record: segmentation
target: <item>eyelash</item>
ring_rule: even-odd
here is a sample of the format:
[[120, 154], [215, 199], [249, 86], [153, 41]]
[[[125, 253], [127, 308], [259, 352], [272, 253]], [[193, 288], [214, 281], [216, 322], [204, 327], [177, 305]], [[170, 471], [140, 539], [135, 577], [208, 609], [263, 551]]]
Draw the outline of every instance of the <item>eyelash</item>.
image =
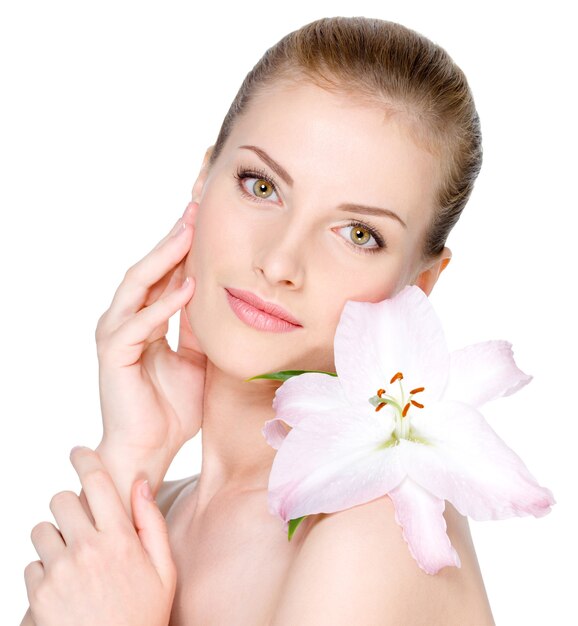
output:
[[[234, 177], [242, 194], [253, 201], [262, 202], [267, 200], [258, 197], [249, 193], [243, 185], [243, 181], [248, 178], [253, 178], [265, 180], [273, 189], [277, 194], [277, 185], [273, 179], [262, 169], [258, 168], [246, 168], [240, 165], [235, 173]], [[382, 249], [387, 247], [383, 238], [377, 229], [368, 223], [352, 220], [342, 228], [353, 227], [357, 227], [368, 231], [374, 238], [378, 245], [373, 247], [357, 246], [351, 242], [351, 246], [357, 251], [363, 254], [370, 254], [378, 252]]]

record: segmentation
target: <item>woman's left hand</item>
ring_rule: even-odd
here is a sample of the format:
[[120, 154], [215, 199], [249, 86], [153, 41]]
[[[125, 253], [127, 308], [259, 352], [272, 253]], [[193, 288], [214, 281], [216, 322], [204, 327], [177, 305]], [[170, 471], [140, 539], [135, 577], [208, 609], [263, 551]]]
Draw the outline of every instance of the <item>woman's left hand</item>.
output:
[[40, 559], [29, 564], [24, 573], [32, 618], [37, 626], [102, 626], [106, 624], [149, 626], [166, 626], [169, 621], [176, 585], [176, 571], [169, 544], [166, 522], [154, 499], [147, 499], [145, 481], [135, 481], [131, 495], [134, 526], [127, 513], [113, 482], [97, 454], [89, 448], [74, 448], [71, 453], [71, 461], [80, 478], [92, 516], [85, 511], [79, 497], [72, 491], [61, 491], [51, 499], [50, 508], [59, 527], [44, 521], [32, 528], [31, 538]]

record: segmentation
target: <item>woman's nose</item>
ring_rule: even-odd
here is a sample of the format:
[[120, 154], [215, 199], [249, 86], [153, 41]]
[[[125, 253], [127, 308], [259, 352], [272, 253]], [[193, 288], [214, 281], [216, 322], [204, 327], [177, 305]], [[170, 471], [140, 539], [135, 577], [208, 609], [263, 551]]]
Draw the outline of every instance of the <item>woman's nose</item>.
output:
[[284, 283], [289, 283], [296, 287], [302, 286], [305, 270], [305, 265], [309, 257], [307, 245], [303, 242], [303, 232], [297, 232], [298, 228], [291, 228], [286, 224], [273, 234], [269, 231], [267, 241], [262, 243], [256, 252], [253, 264], [256, 272], [262, 273], [271, 284]]

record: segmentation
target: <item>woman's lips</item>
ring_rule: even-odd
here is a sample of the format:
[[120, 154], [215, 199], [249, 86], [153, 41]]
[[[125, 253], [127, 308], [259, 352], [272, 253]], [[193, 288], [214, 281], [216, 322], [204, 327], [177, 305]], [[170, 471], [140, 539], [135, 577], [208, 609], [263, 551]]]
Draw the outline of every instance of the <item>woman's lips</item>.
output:
[[287, 332], [295, 330], [302, 327], [288, 312], [277, 306], [262, 300], [250, 292], [230, 288], [226, 288], [227, 299], [234, 313], [245, 323], [252, 327], [262, 330], [273, 332]]

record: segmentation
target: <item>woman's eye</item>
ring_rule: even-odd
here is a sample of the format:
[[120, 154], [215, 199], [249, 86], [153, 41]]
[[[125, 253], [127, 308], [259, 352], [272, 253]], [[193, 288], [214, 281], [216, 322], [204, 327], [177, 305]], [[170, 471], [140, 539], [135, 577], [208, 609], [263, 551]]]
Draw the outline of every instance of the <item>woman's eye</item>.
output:
[[[353, 246], [359, 249], [363, 252], [374, 252], [384, 247], [384, 243], [380, 235], [371, 228], [359, 223], [353, 223], [339, 229], [339, 231], [349, 229], [349, 233], [344, 235], [345, 239], [352, 243]], [[373, 240], [374, 245], [365, 245]]]
[[236, 175], [241, 192], [253, 199], [268, 200], [272, 199], [278, 201], [278, 197], [272, 198], [273, 194], [277, 195], [275, 183], [263, 175], [256, 172], [241, 170]]
[[249, 185], [251, 190], [257, 197], [265, 199], [269, 198], [274, 192], [273, 186], [269, 182], [264, 179], [257, 179], [249, 178], [248, 181], [255, 180], [255, 182]]

